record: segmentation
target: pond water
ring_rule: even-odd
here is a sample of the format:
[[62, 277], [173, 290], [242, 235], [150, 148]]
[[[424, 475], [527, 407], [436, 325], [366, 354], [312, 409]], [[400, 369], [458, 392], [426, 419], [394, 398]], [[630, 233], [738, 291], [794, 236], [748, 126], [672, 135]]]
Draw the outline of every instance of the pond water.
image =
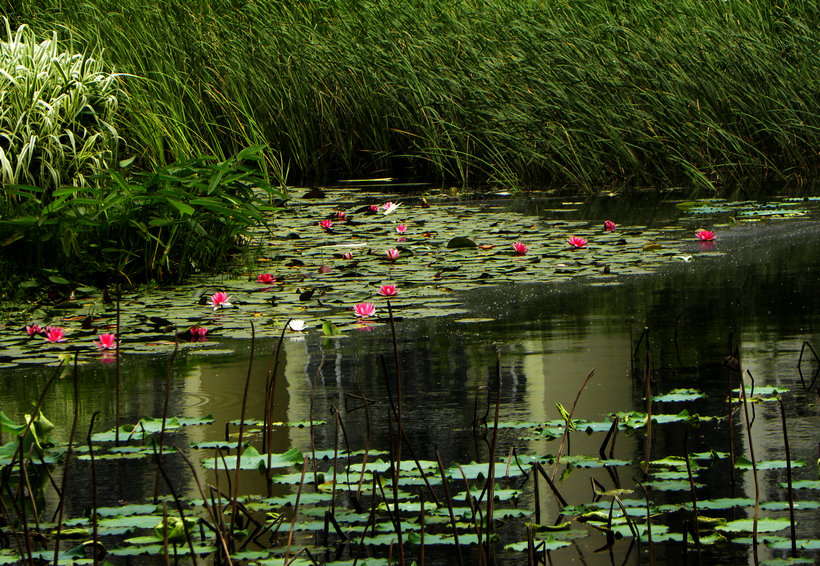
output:
[[[583, 459], [597, 456], [607, 430], [571, 432], [568, 445], [543, 433], [562, 418], [556, 403], [569, 410], [588, 374], [593, 370], [571, 417], [608, 425], [611, 413], [646, 412], [644, 328], [648, 328], [650, 369], [656, 394], [687, 388], [704, 394], [696, 399], [653, 403], [653, 414], [718, 416], [694, 426], [679, 421], [653, 425], [649, 452], [651, 460], [701, 453], [694, 472], [700, 514], [731, 520], [750, 518], [754, 504], [720, 505], [721, 498], [754, 498], [753, 472], [734, 468], [726, 452], [751, 459], [741, 404], [727, 420], [728, 377], [737, 388], [740, 375], [725, 368], [730, 339], [739, 349], [742, 368], [754, 378], [754, 388], [779, 387], [787, 416], [791, 460], [803, 460], [792, 472], [803, 488], [795, 490], [797, 535], [807, 547], [797, 554], [812, 564], [818, 558], [818, 362], [808, 348], [797, 368], [804, 342], [820, 349], [820, 224], [809, 215], [801, 219], [744, 225], [723, 231], [709, 254], [694, 242], [682, 244], [680, 251], [694, 260], [670, 261], [653, 273], [590, 281], [584, 278], [549, 283], [520, 281], [456, 292], [463, 310], [445, 317], [405, 316], [395, 322], [397, 356], [389, 323], [362, 325], [329, 339], [316, 329], [286, 333], [277, 368], [274, 420], [295, 423], [321, 418], [326, 424], [277, 427], [273, 434], [272, 453], [283, 453], [294, 447], [309, 455], [312, 435], [316, 450], [372, 450], [369, 460], [385, 459], [397, 425], [389, 419], [390, 400], [397, 401], [396, 372], [400, 373], [403, 471], [409, 460], [435, 461], [437, 449], [445, 465], [489, 462], [495, 395], [500, 394], [496, 462], [507, 462], [512, 449], [523, 458], [538, 457], [549, 475], [560, 450], [556, 488], [569, 505], [592, 505], [594, 483], [599, 490], [625, 489], [618, 496], [640, 521], [645, 518], [644, 493], [636, 482], [645, 483], [654, 506], [663, 506], [653, 520], [657, 564], [696, 563], [690, 534], [689, 559], [684, 556], [681, 534], [692, 514], [678, 508], [692, 499], [685, 467], [660, 467], [645, 478], [642, 463], [647, 453], [645, 429], [618, 433], [610, 458], [622, 461], [605, 467]], [[183, 447], [190, 456], [203, 483], [215, 484], [217, 477], [200, 466], [215, 454], [211, 442], [235, 441], [238, 427], [226, 425], [240, 416], [246, 376], [250, 375], [246, 419], [263, 418], [265, 379], [276, 344], [270, 333], [259, 335], [251, 362], [251, 340], [215, 337], [216, 349], [182, 349], [172, 360], [170, 342], [156, 354], [122, 354], [120, 418], [124, 424], [162, 415], [169, 364], [172, 368], [167, 414], [209, 420], [166, 432], [165, 444]], [[68, 474], [65, 517], [84, 517], [90, 508], [152, 502], [156, 469], [148, 457], [124, 460], [101, 448], [96, 464], [96, 504], [92, 497], [88, 453], [74, 460]], [[573, 520], [573, 513], [563, 514], [545, 481], [539, 480], [537, 497], [531, 475], [497, 479], [498, 490], [515, 489], [514, 502], [500, 498], [494, 561], [505, 564], [526, 564], [526, 551], [503, 550], [505, 544], [527, 541], [526, 522], [552, 523]], [[569, 530], [534, 535], [537, 541], [554, 538], [567, 544], [549, 552], [552, 564], [649, 564], [645, 533], [639, 546], [620, 536], [606, 550], [606, 535], [574, 519]], [[74, 442], [84, 442], [92, 413], [99, 411], [93, 431], [109, 430], [115, 423], [116, 364], [94, 361], [78, 368], [79, 427]], [[9, 368], [0, 372], [0, 409], [18, 423], [39, 396], [54, 368]], [[755, 402], [751, 439], [756, 461], [785, 460], [780, 408], [776, 400]], [[67, 441], [75, 407], [73, 381], [70, 375], [57, 379], [43, 400], [43, 412], [55, 425], [54, 440]], [[623, 223], [665, 223], [678, 214], [673, 204], [614, 209], [593, 201], [564, 217], [618, 217]], [[758, 470], [763, 519], [788, 518], [785, 469], [775, 464], [773, 470]], [[748, 535], [723, 532], [736, 542], [707, 544], [711, 531], [703, 527], [703, 561], [744, 564], [753, 560]], [[298, 490], [288, 478], [267, 487], [263, 474], [247, 470], [241, 474], [241, 493], [254, 495], [257, 514], [265, 510], [262, 498], [292, 498]], [[164, 463], [181, 497], [200, 498], [189, 468], [173, 454]], [[788, 523], [760, 533], [759, 560], [789, 556], [781, 541], [763, 545], [763, 538], [789, 537]], [[425, 545], [425, 564], [456, 564], [454, 544], [430, 544]], [[318, 543], [322, 530], [298, 532], [292, 550]], [[58, 498], [44, 480], [44, 516], [50, 519]], [[553, 202], [528, 203], [528, 214], [549, 215]], [[368, 547], [367, 554], [384, 558], [398, 550], [385, 545]], [[477, 563], [477, 546], [464, 544], [464, 564]], [[250, 426], [245, 436], [262, 452], [258, 427]], [[420, 545], [406, 545], [407, 563], [419, 559]], [[336, 509], [341, 518], [353, 505], [343, 498]], [[290, 513], [291, 506], [269, 504], [270, 511]], [[108, 558], [122, 564], [134, 558], [114, 553]], [[600, 506], [607, 514], [614, 499], [605, 495]], [[354, 551], [349, 544], [339, 556], [350, 561]], [[329, 460], [317, 465], [329, 481]], [[110, 540], [132, 537], [108, 530]], [[301, 456], [297, 466], [276, 473], [301, 472]], [[155, 552], [144, 561], [164, 562]], [[665, 526], [675, 535], [663, 543]], [[472, 478], [473, 488], [483, 485], [482, 477]], [[61, 481], [63, 470], [57, 467], [53, 480]], [[424, 313], [423, 297], [413, 310]], [[432, 532], [448, 532], [446, 523]], [[486, 416], [489, 427], [475, 421]], [[372, 401], [365, 411], [362, 396]]]

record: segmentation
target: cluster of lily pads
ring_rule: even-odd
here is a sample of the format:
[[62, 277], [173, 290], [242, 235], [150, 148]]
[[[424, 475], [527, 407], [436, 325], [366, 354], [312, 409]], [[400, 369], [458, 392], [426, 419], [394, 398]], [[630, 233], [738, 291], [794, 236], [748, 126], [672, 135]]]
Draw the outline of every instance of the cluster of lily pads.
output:
[[[473, 203], [406, 196], [380, 205], [367, 203], [381, 196], [356, 190], [327, 190], [327, 200], [297, 199], [257, 232], [256, 267], [244, 265], [233, 275], [195, 277], [183, 285], [168, 288], [122, 289], [122, 319], [118, 329], [113, 321], [114, 303], [104, 299], [113, 292], [61, 281], [65, 298], [41, 305], [18, 328], [40, 324], [60, 329], [41, 341], [53, 346], [75, 342], [65, 323], [83, 320], [82, 336], [97, 330], [87, 343], [91, 349], [103, 349], [96, 344], [120, 345], [128, 351], [151, 351], [166, 347], [171, 332], [187, 343], [213, 348], [219, 337], [250, 337], [249, 318], [253, 318], [257, 332], [276, 334], [288, 320], [293, 333], [319, 328], [325, 333], [339, 334], [347, 330], [366, 330], [387, 319], [382, 300], [390, 298], [396, 317], [447, 316], [469, 313], [456, 292], [486, 285], [551, 283], [581, 276], [594, 285], [616, 285], [623, 276], [649, 273], [671, 262], [692, 260], [698, 252], [718, 255], [715, 231], [699, 228], [705, 221], [724, 226], [727, 220], [752, 221], [809, 214], [806, 201], [786, 200], [777, 207], [770, 204], [711, 201], [680, 202], [683, 218], [652, 222], [652, 226], [617, 224], [609, 219], [563, 220], [575, 203], [563, 202], [537, 216], [511, 212], [506, 203]], [[37, 341], [22, 340], [4, 332], [0, 337], [7, 365], [45, 360]], [[210, 304], [212, 315], [195, 307]], [[117, 340], [100, 338], [104, 334], [117, 334]], [[694, 230], [698, 246], [688, 243]]]

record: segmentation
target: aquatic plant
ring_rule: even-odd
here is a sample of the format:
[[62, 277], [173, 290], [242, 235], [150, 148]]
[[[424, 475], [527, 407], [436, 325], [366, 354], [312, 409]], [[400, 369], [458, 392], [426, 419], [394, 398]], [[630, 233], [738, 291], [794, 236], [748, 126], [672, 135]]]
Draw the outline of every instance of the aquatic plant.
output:
[[407, 226], [403, 224], [400, 224], [396, 226], [396, 229], [397, 233], [402, 234], [404, 234], [407, 229]]
[[256, 281], [260, 283], [267, 284], [272, 284], [276, 283], [276, 279], [272, 274], [268, 273], [264, 273], [257, 275]]
[[55, 343], [62, 342], [66, 341], [64, 329], [60, 327], [56, 326], [47, 326], [45, 329], [45, 338], [48, 342]]
[[399, 250], [394, 248], [389, 248], [391, 249], [386, 250], [385, 254], [388, 260], [392, 262], [396, 261], [399, 258], [400, 254]]
[[306, 321], [299, 319], [291, 319], [288, 324], [288, 328], [292, 331], [297, 332], [301, 332], [307, 328]]
[[26, 331], [30, 338], [40, 334], [44, 332], [43, 328], [36, 324], [26, 325]]
[[117, 342], [116, 335], [112, 333], [105, 333], [99, 335], [99, 340], [93, 342], [98, 349], [102, 350], [117, 349]]
[[604, 227], [606, 231], [611, 231], [615, 230], [617, 226], [616, 223], [610, 220], [606, 220], [604, 223]]
[[581, 237], [575, 236], [570, 236], [567, 242], [572, 248], [577, 249], [583, 248], [587, 246], [588, 242], [587, 240]]
[[524, 244], [520, 242], [516, 241], [513, 245], [513, 247], [516, 253], [520, 255], [526, 254], [528, 250], [528, 247]]
[[319, 222], [320, 227], [326, 230], [331, 230], [333, 226], [333, 222], [328, 219], [324, 219], [320, 221]]
[[394, 296], [399, 292], [396, 286], [391, 284], [382, 285], [379, 289], [378, 294], [384, 296]]
[[229, 302], [231, 297], [225, 292], [220, 291], [213, 294], [210, 299], [209, 303], [212, 305], [214, 310], [231, 307], [233, 305]]
[[695, 234], [698, 239], [703, 242], [709, 242], [715, 240], [716, 236], [715, 232], [703, 229], [698, 229]]
[[374, 304], [370, 303], [357, 303], [354, 307], [354, 312], [357, 317], [366, 318], [374, 315], [376, 309]]

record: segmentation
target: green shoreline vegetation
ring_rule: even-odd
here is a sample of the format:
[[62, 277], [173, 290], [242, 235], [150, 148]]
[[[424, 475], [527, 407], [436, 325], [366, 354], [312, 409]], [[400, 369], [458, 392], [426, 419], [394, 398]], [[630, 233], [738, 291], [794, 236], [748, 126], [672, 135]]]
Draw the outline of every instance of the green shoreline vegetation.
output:
[[[205, 0], [161, 3], [153, 0], [37, 0], [6, 8], [10, 36], [23, 24], [40, 40], [56, 35], [69, 51], [104, 61], [116, 76], [117, 114], [109, 119], [118, 139], [105, 163], [127, 162], [130, 168], [67, 184], [97, 188], [99, 195], [71, 189], [59, 205], [75, 208], [74, 199], [100, 210], [102, 200], [139, 180], [133, 174], [155, 175], [151, 196], [164, 189], [164, 198], [136, 200], [136, 209], [147, 209], [142, 252], [118, 244], [119, 255], [96, 266], [66, 260], [93, 243], [93, 235], [72, 240], [89, 215], [86, 209], [60, 214], [59, 225], [48, 238], [69, 238], [56, 258], [37, 258], [36, 265], [55, 269], [112, 270], [128, 278], [159, 279], [213, 266], [224, 249], [191, 262], [187, 251], [173, 252], [160, 268], [142, 264], [172, 247], [163, 239], [172, 228], [201, 245], [188, 221], [198, 212], [219, 217], [226, 208], [256, 216], [261, 202], [286, 195], [270, 186], [331, 181], [356, 174], [432, 179], [442, 185], [565, 188], [585, 194], [605, 188], [678, 185], [715, 189], [739, 183], [807, 183], [815, 180], [820, 160], [820, 7], [809, 1], [560, 1], [339, 1]], [[254, 186], [264, 185], [267, 195], [249, 205], [229, 187], [203, 210], [196, 199], [209, 197], [174, 178], [178, 165], [210, 159], [244, 168], [251, 151]], [[4, 220], [17, 215], [29, 219], [0, 228], [2, 240], [32, 248], [33, 229], [20, 230], [33, 217], [41, 241], [44, 213], [53, 200], [43, 183], [27, 179], [28, 189], [5, 187]], [[223, 233], [207, 232], [225, 243], [244, 230], [242, 223]], [[47, 155], [35, 152], [32, 162], [38, 165]], [[20, 211], [21, 200], [39, 212]], [[135, 211], [116, 209], [126, 219]]]

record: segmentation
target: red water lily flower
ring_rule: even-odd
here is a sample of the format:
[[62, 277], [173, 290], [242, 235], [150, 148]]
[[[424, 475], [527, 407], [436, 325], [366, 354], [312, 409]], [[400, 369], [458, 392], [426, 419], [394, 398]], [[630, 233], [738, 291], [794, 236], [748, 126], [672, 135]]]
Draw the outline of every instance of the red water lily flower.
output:
[[617, 225], [614, 222], [610, 220], [606, 220], [604, 223], [604, 227], [606, 231], [614, 231]]
[[570, 237], [567, 241], [572, 248], [577, 249], [583, 248], [587, 246], [587, 240], [581, 237], [574, 236], [570, 236]]
[[371, 303], [359, 303], [354, 306], [354, 312], [357, 317], [365, 318], [371, 316], [375, 313], [375, 305]]
[[392, 262], [398, 259], [398, 258], [400, 254], [399, 250], [395, 249], [396, 248], [392, 248], [385, 251], [386, 255], [388, 259]]
[[275, 278], [272, 274], [268, 273], [263, 273], [258, 275], [257, 276], [257, 282], [265, 284], [272, 284], [276, 282]]
[[197, 325], [190, 328], [190, 333], [192, 338], [195, 337], [201, 338], [206, 336], [208, 332], [208, 328]]
[[38, 325], [36, 324], [29, 325], [26, 326], [26, 331], [30, 337], [37, 335], [42, 333], [44, 329]]
[[398, 292], [396, 286], [388, 284], [389, 285], [382, 285], [377, 293], [383, 296], [395, 296]]
[[212, 294], [210, 303], [213, 307], [215, 311], [222, 308], [232, 307], [231, 303], [229, 302], [231, 297], [225, 292], [220, 291]]
[[117, 344], [116, 335], [112, 333], [99, 334], [99, 341], [93, 341], [94, 344], [101, 350], [117, 349]]
[[45, 329], [45, 337], [47, 341], [52, 343], [63, 342], [67, 340], [64, 336], [64, 330], [59, 327], [55, 327], [47, 326]]
[[323, 229], [327, 230], [331, 230], [333, 225], [332, 221], [328, 219], [324, 219], [319, 222], [319, 224]]
[[702, 229], [696, 230], [696, 236], [700, 241], [709, 242], [715, 240], [716, 236], [716, 232]]
[[381, 205], [369, 205], [369, 209], [371, 213], [374, 213], [378, 212], [381, 207], [379, 206]]
[[520, 242], [515, 242], [513, 245], [515, 252], [520, 255], [526, 254], [528, 250], [528, 247], [524, 244]]

